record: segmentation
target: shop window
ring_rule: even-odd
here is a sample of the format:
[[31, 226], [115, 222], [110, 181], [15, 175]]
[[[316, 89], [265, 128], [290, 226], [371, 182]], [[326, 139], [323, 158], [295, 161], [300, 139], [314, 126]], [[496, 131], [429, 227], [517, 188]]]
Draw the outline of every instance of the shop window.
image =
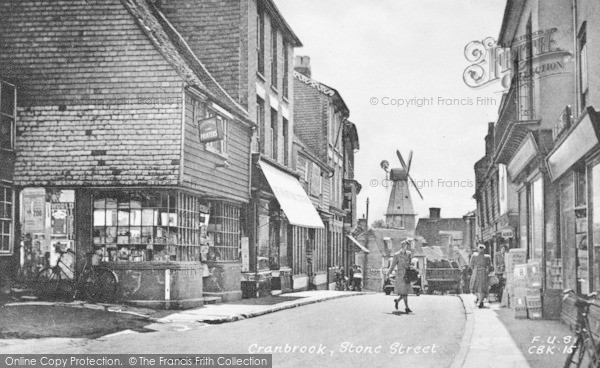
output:
[[590, 187], [591, 205], [591, 242], [589, 243], [593, 245], [593, 280], [594, 280], [593, 284], [594, 290], [600, 290], [600, 163], [596, 163], [591, 169]]
[[581, 170], [576, 170], [575, 173], [575, 206], [578, 208], [584, 208], [587, 203], [587, 191], [586, 180], [585, 169]]
[[288, 223], [284, 219], [281, 223], [280, 234], [280, 238], [279, 261], [279, 268], [286, 268], [290, 267], [288, 252]]
[[268, 212], [260, 213], [259, 219], [258, 230], [259, 236], [257, 250], [257, 270], [262, 271], [269, 270], [269, 219]]
[[0, 149], [5, 149], [10, 150], [14, 149], [15, 122], [16, 114], [16, 93], [15, 86], [11, 84], [2, 81], [0, 84]]
[[12, 245], [13, 207], [13, 189], [7, 186], [0, 185], [0, 255], [5, 254], [12, 254]]
[[530, 256], [532, 259], [541, 260], [543, 251], [544, 216], [543, 195], [543, 179], [538, 177], [531, 185], [531, 207], [530, 211], [531, 215], [531, 249]]
[[199, 210], [200, 206], [198, 199], [181, 193], [162, 191], [115, 191], [95, 193], [93, 204], [93, 241], [95, 249], [101, 249], [105, 261], [139, 262], [144, 261], [200, 261], [199, 237], [200, 219], [201, 214]]
[[520, 229], [519, 233], [520, 237], [520, 248], [529, 249], [529, 219], [528, 206], [527, 189], [523, 188], [519, 193], [519, 221]]
[[576, 248], [575, 225], [574, 196], [574, 184], [573, 175], [568, 174], [559, 182], [560, 194], [560, 211], [559, 216], [560, 230], [561, 252], [563, 267], [562, 273], [564, 282], [563, 287], [575, 290], [579, 290], [577, 282], [577, 266], [579, 263], [577, 246]]
[[[209, 239], [211, 238], [214, 249], [209, 252], [209, 259], [231, 261], [235, 261], [240, 259], [241, 247], [241, 227], [240, 222], [241, 210], [239, 207], [220, 202], [212, 202], [210, 210]], [[214, 253], [214, 256], [210, 255]]]

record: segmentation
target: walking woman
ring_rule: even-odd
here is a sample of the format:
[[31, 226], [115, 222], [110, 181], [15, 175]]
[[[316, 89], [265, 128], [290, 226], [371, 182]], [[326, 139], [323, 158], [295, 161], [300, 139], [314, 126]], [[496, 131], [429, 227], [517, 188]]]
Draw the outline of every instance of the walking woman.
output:
[[472, 273], [470, 286], [471, 288], [471, 292], [477, 295], [477, 301], [479, 304], [479, 308], [483, 308], [484, 306], [483, 302], [488, 293], [489, 285], [488, 280], [491, 264], [491, 260], [489, 256], [485, 255], [485, 244], [478, 244], [478, 255], [471, 257], [471, 265]]
[[408, 305], [408, 300], [407, 296], [412, 288], [411, 284], [405, 280], [405, 274], [408, 267], [410, 267], [410, 263], [412, 258], [412, 254], [408, 249], [409, 242], [406, 240], [401, 243], [401, 249], [394, 254], [392, 262], [387, 272], [386, 277], [387, 280], [395, 266], [397, 269], [395, 279], [395, 293], [399, 296], [398, 299], [394, 299], [395, 309], [398, 310], [398, 304], [400, 300], [404, 299], [405, 309], [405, 313], [412, 313]]

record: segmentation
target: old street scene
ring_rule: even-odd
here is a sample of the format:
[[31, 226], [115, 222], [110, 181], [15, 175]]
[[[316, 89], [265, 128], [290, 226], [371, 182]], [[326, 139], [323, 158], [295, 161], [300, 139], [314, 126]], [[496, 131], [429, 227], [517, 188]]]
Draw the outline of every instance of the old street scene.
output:
[[123, 367], [235, 366], [262, 367], [600, 367], [600, 157], [600, 2], [593, 0], [380, 0], [0, 0], [0, 366]]

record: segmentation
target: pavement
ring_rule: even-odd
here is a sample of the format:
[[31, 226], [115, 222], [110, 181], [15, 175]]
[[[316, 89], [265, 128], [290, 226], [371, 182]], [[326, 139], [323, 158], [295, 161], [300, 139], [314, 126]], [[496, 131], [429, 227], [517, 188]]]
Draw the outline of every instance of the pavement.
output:
[[573, 335], [567, 326], [558, 321], [519, 319], [514, 318], [514, 310], [507, 308], [502, 308], [496, 303], [488, 304], [482, 309], [475, 307], [475, 296], [464, 294], [460, 296], [463, 304], [467, 321], [461, 347], [453, 362], [451, 368], [477, 368], [482, 367], [503, 368], [507, 367], [520, 368], [542, 368], [563, 366]]

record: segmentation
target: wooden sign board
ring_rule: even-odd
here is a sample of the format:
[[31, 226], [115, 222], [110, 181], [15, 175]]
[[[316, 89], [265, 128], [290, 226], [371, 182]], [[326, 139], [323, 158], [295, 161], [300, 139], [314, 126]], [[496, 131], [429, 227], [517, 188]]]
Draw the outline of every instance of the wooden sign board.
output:
[[201, 143], [207, 143], [224, 139], [223, 138], [223, 126], [222, 121], [217, 115], [212, 117], [198, 121], [199, 138]]

